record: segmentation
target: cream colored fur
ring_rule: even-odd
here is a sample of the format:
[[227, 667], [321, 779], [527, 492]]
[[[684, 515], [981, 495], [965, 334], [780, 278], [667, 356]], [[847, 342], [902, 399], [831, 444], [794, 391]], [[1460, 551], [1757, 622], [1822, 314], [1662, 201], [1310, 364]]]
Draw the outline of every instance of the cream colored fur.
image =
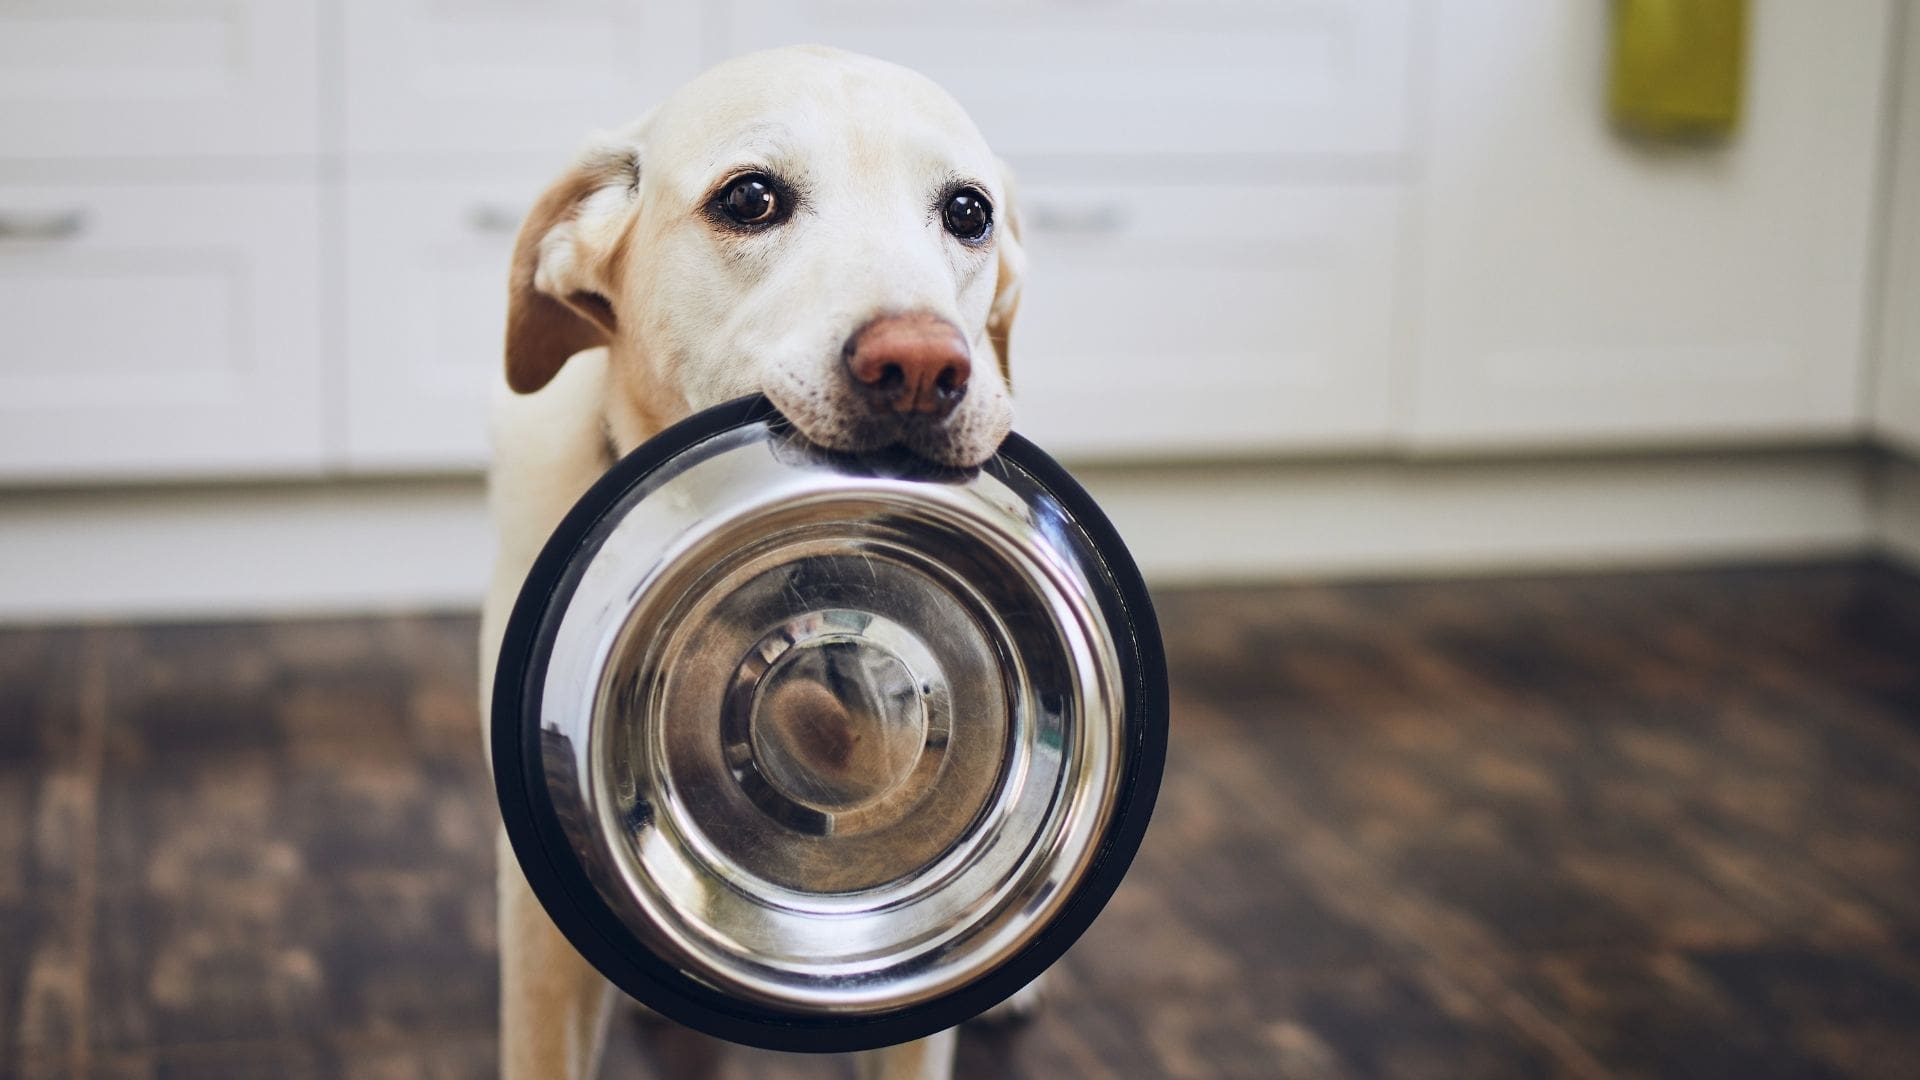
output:
[[[952, 464], [973, 464], [991, 455], [1011, 423], [1005, 352], [1023, 264], [1012, 201], [1002, 169], [960, 107], [930, 82], [904, 69], [847, 53], [809, 47], [758, 54], [724, 64], [684, 87], [655, 112], [627, 130], [598, 137], [534, 208], [521, 234], [513, 275], [506, 379], [494, 399], [491, 504], [500, 547], [481, 627], [483, 713], [506, 617], [536, 553], [571, 503], [621, 454], [688, 413], [751, 391], [764, 391], [814, 442], [857, 449], [873, 439], [844, 370], [843, 345], [858, 328], [884, 313], [930, 312], [960, 327], [974, 354], [968, 393], [947, 424], [906, 439], [918, 453]], [[499, 865], [503, 1077], [513, 1080], [577, 1080], [593, 1074], [610, 1004], [609, 987], [551, 926], [502, 839]], [[729, 234], [706, 213], [717, 187], [750, 168], [794, 180], [805, 197], [791, 222], [755, 235]], [[881, 1080], [940, 1080], [951, 1073], [952, 1031], [919, 1042], [857, 1056], [860, 1075]], [[992, 243], [974, 248], [949, 237], [938, 220], [938, 195], [954, 181], [978, 186], [996, 207]]]

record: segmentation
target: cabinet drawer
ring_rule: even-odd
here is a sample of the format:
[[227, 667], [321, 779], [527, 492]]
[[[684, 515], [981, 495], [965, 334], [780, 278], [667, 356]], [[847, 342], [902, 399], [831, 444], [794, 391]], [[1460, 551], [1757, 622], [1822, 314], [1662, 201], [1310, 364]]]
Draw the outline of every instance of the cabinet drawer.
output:
[[1240, 154], [1374, 155], [1397, 152], [1404, 146], [1411, 15], [1406, 0], [1264, 0], [1120, 0], [1100, 4], [966, 0], [906, 9], [882, 0], [733, 0], [726, 6], [729, 50], [743, 51], [796, 41], [817, 41], [875, 55], [920, 70], [940, 83], [965, 105], [999, 153], [1012, 158], [1081, 153], [1143, 155]]
[[364, 470], [471, 468], [487, 461], [487, 398], [501, 379], [508, 270], [515, 233], [523, 215], [541, 189], [544, 178], [529, 176], [523, 180], [476, 183], [354, 183], [348, 188], [346, 273], [347, 453], [350, 466]]
[[324, 395], [317, 302], [317, 190], [309, 185], [248, 187], [50, 188], [0, 187], [0, 321], [9, 338], [0, 360], [0, 478], [19, 479], [314, 473], [324, 465]]
[[1021, 191], [1031, 269], [1010, 344], [1019, 429], [1053, 450], [1077, 458], [1332, 448], [1378, 448], [1388, 438], [1392, 279], [1401, 193], [1393, 186], [1326, 188], [1227, 186], [1101, 188], [1076, 185]]
[[347, 146], [352, 151], [370, 153], [533, 153], [551, 168], [582, 143], [589, 130], [620, 125], [637, 118], [700, 68], [700, 6], [692, 3], [638, 4], [612, 0], [500, 0], [482, 5], [455, 5], [419, 0], [346, 0]]
[[62, 0], [62, 2], [0, 5], [0, 156], [15, 157], [254, 155], [310, 153], [317, 149], [317, 89], [316, 2], [291, 0]]

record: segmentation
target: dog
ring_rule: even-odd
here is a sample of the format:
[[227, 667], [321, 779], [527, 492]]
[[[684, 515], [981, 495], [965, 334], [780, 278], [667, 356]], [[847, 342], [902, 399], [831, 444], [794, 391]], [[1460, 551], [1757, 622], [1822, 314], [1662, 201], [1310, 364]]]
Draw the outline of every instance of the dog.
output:
[[[568, 508], [613, 462], [665, 427], [700, 409], [752, 392], [763, 392], [809, 441], [848, 452], [896, 444], [939, 464], [966, 467], [991, 457], [1011, 426], [1008, 341], [1025, 267], [1010, 178], [963, 109], [932, 82], [899, 66], [841, 51], [809, 46], [753, 54], [724, 63], [692, 81], [631, 127], [597, 137], [535, 203], [518, 234], [511, 265], [503, 385], [495, 396], [490, 500], [499, 551], [482, 621], [482, 713], [491, 699], [492, 669], [512, 603], [542, 544]], [[501, 835], [499, 846], [502, 1074], [508, 1080], [578, 1080], [593, 1074], [610, 1004], [609, 986], [551, 925]], [[889, 1080], [938, 1080], [951, 1074], [953, 1032], [857, 1056], [861, 1075]]]

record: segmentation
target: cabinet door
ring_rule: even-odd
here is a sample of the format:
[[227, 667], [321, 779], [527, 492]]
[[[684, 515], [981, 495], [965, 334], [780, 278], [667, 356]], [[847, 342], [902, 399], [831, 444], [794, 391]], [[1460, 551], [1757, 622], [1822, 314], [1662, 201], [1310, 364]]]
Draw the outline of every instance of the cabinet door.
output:
[[1019, 429], [1054, 451], [1081, 459], [1311, 448], [1379, 448], [1388, 430], [1393, 273], [1399, 194], [1395, 187], [1183, 186], [1100, 187], [1076, 185], [1021, 190], [1031, 268], [1010, 345]]
[[346, 0], [347, 149], [364, 153], [527, 153], [551, 167], [580, 145], [592, 129], [619, 126], [639, 117], [700, 68], [700, 5], [691, 2], [638, 4], [617, 0], [499, 0], [485, 4], [457, 5], [421, 0]]
[[7, 327], [8, 345], [0, 357], [0, 478], [42, 480], [166, 476], [237, 476], [318, 472], [324, 464], [326, 399], [321, 371], [321, 328], [317, 313], [317, 191], [312, 185], [62, 188], [0, 187], [0, 326]]
[[520, 220], [541, 189], [540, 179], [530, 176], [520, 181], [375, 183], [356, 181], [348, 186], [346, 270], [347, 455], [356, 470], [473, 468], [487, 461], [487, 396], [502, 377], [506, 290], [511, 249]]
[[816, 41], [896, 61], [934, 78], [965, 106], [1001, 155], [1016, 159], [1088, 153], [1169, 156], [1201, 154], [1391, 154], [1403, 149], [1411, 15], [1405, 0], [1208, 0], [1117, 0], [1101, 3], [960, 0], [905, 9], [887, 0], [733, 0], [725, 5], [727, 51], [739, 52], [797, 41]]
[[249, 155], [311, 153], [317, 149], [317, 91], [316, 0], [65, 0], [0, 6], [0, 155], [12, 157]]
[[1744, 114], [1737, 133], [1721, 146], [1637, 146], [1610, 132], [1604, 113], [1607, 5], [1508, 0], [1458, 0], [1436, 11], [1430, 152], [1421, 235], [1413, 439], [1428, 446], [1678, 442], [1749, 437], [1840, 436], [1857, 426], [1888, 9], [1884, 3], [1804, 4], [1788, 0], [1759, 0], [1752, 6]]
[[1911, 453], [1920, 455], [1920, 9], [1910, 4], [1904, 14], [1897, 83], [1902, 91], [1891, 136], [1893, 188], [1887, 225], [1887, 268], [1881, 301], [1882, 327], [1874, 415], [1877, 431]]

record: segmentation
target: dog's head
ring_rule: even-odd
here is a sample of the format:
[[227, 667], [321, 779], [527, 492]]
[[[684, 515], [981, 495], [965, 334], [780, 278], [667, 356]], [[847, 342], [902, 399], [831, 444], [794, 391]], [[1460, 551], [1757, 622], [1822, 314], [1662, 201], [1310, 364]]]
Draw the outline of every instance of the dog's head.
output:
[[894, 65], [834, 50], [804, 47], [750, 55], [711, 69], [627, 131], [599, 138], [539, 200], [520, 231], [512, 272], [506, 351], [507, 381], [516, 392], [537, 392], [575, 352], [604, 344], [610, 351], [610, 392], [649, 428], [746, 392], [763, 391], [808, 438], [829, 448], [855, 450], [896, 443], [943, 464], [974, 465], [992, 454], [1011, 425], [1006, 345], [1023, 264], [1008, 178], [963, 110], [931, 81]]

